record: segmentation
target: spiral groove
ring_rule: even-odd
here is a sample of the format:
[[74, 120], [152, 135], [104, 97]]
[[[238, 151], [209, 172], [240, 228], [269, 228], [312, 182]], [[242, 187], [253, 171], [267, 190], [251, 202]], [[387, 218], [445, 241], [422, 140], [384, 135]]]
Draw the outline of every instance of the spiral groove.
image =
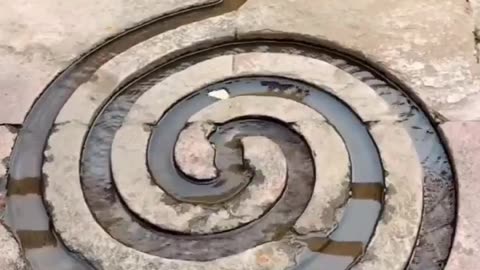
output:
[[[332, 269], [443, 269], [451, 244], [455, 206], [453, 176], [446, 152], [426, 113], [398, 86], [363, 63], [343, 54], [307, 43], [264, 39], [236, 40], [234, 30], [221, 28], [215, 21], [223, 18], [203, 16], [198, 7], [191, 22], [196, 29], [181, 28], [173, 18], [171, 33], [157, 30], [133, 42], [128, 35], [112, 55], [96, 53], [55, 80], [32, 110], [17, 141], [10, 173], [9, 194], [12, 207], [26, 211], [42, 207], [29, 199], [34, 194], [44, 197], [48, 214], [24, 228], [25, 221], [14, 219], [13, 224], [30, 261], [37, 261], [37, 270], [48, 269], [47, 260], [60, 257], [65, 269]], [[214, 8], [219, 15], [235, 7], [225, 4]], [[175, 33], [180, 37], [179, 41], [165, 41], [164, 36]]]

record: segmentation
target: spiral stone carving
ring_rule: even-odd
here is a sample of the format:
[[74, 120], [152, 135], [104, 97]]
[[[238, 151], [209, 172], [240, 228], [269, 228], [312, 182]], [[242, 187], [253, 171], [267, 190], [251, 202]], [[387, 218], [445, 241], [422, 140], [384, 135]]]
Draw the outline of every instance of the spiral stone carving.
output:
[[[455, 211], [455, 197], [452, 173], [446, 152], [428, 117], [403, 89], [382, 74], [350, 56], [310, 43], [295, 41], [236, 37], [228, 15], [214, 17], [231, 11], [233, 0], [214, 6], [191, 9], [188, 23], [169, 17], [124, 35], [87, 55], [54, 80], [32, 109], [18, 138], [11, 163], [9, 195], [13, 226], [34, 269], [373, 269], [443, 269], [451, 244]], [[32, 211], [33, 222], [17, 219], [14, 211]], [[42, 198], [46, 204], [46, 212], [42, 208]]]

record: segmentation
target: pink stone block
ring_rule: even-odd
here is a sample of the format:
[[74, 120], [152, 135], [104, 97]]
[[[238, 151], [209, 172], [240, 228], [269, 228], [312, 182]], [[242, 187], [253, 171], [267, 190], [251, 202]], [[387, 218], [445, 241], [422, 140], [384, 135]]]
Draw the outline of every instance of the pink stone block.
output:
[[457, 173], [458, 185], [458, 215], [456, 235], [448, 264], [445, 270], [454, 270], [479, 269], [478, 255], [480, 254], [480, 213], [479, 209], [480, 203], [480, 182], [478, 176], [480, 173], [480, 122], [449, 122], [441, 126], [450, 147]]

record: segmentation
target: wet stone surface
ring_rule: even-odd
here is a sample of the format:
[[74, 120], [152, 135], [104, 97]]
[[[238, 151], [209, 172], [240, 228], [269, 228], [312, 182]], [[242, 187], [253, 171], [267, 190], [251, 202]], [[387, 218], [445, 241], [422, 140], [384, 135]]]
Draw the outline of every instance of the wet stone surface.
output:
[[0, 268], [7, 270], [25, 270], [29, 269], [25, 261], [24, 260], [22, 252], [19, 244], [12, 233], [7, 228], [1, 221], [0, 224], [0, 253], [1, 251], [0, 260]]

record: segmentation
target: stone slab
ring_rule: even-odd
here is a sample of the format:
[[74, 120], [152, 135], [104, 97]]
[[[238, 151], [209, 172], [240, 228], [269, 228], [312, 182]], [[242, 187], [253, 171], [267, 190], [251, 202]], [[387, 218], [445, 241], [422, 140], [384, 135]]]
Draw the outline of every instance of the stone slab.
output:
[[126, 29], [155, 17], [193, 5], [215, 2], [215, 0], [187, 0], [183, 1], [173, 0], [142, 0], [138, 1], [126, 0], [115, 1], [103, 0], [87, 3], [81, 0], [64, 1], [56, 0], [28, 1], [0, 1], [0, 123], [22, 123], [25, 116], [33, 102], [55, 75], [64, 69], [75, 59], [109, 37], [119, 33]]
[[[431, 108], [450, 119], [459, 120], [479, 119], [480, 111], [476, 109], [480, 103], [479, 70], [475, 54], [474, 20], [468, 1], [436, 1], [432, 0], [414, 1], [352, 0], [339, 2], [333, 0], [311, 1], [307, 0], [289, 1], [263, 0], [249, 0], [239, 14], [237, 21], [240, 36], [250, 32], [267, 34], [276, 33], [295, 33], [318, 39], [325, 43], [332, 43], [356, 52], [390, 71], [414, 90]], [[0, 4], [0, 25], [5, 26], [0, 29], [0, 79], [0, 95], [2, 102], [0, 113], [0, 123], [21, 123], [33, 101], [53, 77], [79, 55], [108, 37], [142, 21], [183, 7], [214, 0], [161, 1], [145, 0], [139, 1], [123, 0], [112, 4], [109, 0], [103, 0], [87, 6], [83, 1], [44, 0], [40, 1], [5, 1]], [[478, 19], [478, 2], [472, 0], [474, 14]]]
[[[0, 126], [0, 181], [5, 181], [4, 177], [7, 171], [7, 167], [6, 165], [8, 162], [8, 158], [12, 149], [16, 135], [16, 131], [12, 128], [7, 126]], [[4, 183], [0, 183], [0, 185], [6, 184]]]
[[184, 129], [178, 136], [174, 154], [175, 161], [180, 169], [182, 171], [187, 175], [196, 179], [211, 179], [215, 178], [218, 172], [214, 165], [215, 151], [213, 147], [207, 139], [215, 127], [209, 123], [193, 123]]
[[480, 188], [480, 183], [477, 178], [480, 173], [480, 134], [480, 122], [449, 122], [442, 125], [441, 128], [446, 138], [451, 151], [456, 170], [458, 181], [458, 208], [456, 233], [454, 243], [446, 269], [447, 270], [477, 269], [479, 264], [478, 259], [478, 255], [480, 252], [480, 236], [477, 229], [480, 228], [480, 214], [478, 211]]
[[293, 33], [299, 39], [313, 39], [321, 43], [343, 48], [363, 58], [367, 58], [375, 64], [387, 70], [403, 82], [429, 106], [430, 110], [435, 111], [450, 119], [480, 119], [480, 112], [478, 108], [480, 103], [479, 70], [474, 53], [473, 19], [470, 12], [468, 1], [448, 0], [444, 1], [428, 0], [417, 1], [413, 0], [400, 1], [390, 0], [350, 0], [344, 1], [326, 0], [316, 1], [306, 0], [288, 1], [266, 0], [250, 0], [240, 11], [237, 20], [238, 33], [240, 37], [263, 37], [274, 36], [281, 38]]
[[476, 42], [476, 55], [477, 59], [480, 59], [480, 54], [479, 56], [480, 49], [478, 37], [480, 36], [480, 1], [478, 0], [470, 0], [466, 1], [469, 2], [471, 7], [470, 11], [473, 17], [475, 34], [477, 38]]
[[466, 1], [469, 2], [471, 7], [470, 13], [471, 11], [473, 16], [475, 26], [477, 29], [479, 25], [480, 27], [480, 1], [476, 0], [470, 0]]
[[22, 256], [22, 252], [20, 248], [18, 243], [11, 232], [5, 227], [3, 223], [0, 222], [0, 269], [5, 270], [24, 270], [28, 269], [26, 264]]

